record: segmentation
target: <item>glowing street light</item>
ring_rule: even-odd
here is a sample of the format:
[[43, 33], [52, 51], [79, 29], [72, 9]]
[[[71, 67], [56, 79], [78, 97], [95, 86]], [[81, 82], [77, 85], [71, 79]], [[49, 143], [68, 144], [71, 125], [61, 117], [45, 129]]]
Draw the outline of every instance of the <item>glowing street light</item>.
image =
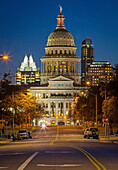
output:
[[58, 116], [56, 116], [56, 119], [58, 119]]
[[88, 87], [90, 85], [90, 81], [87, 81], [86, 84]]
[[65, 114], [64, 119], [68, 119], [67, 118]]
[[0, 58], [4, 60], [8, 60], [9, 58], [9, 56], [7, 55], [0, 55]]
[[81, 95], [84, 95], [86, 93], [83, 91], [81, 91]]

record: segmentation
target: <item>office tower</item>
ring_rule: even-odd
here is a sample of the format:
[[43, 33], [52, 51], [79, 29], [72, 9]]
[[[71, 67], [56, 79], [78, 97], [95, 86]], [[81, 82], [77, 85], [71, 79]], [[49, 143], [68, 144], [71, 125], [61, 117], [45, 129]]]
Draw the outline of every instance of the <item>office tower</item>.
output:
[[113, 67], [112, 67], [110, 63], [109, 65], [109, 61], [96, 61], [92, 62], [92, 63], [88, 69], [88, 72], [87, 81], [90, 81], [91, 85], [94, 86], [98, 86], [100, 82], [102, 82], [106, 84], [113, 80]]
[[87, 38], [82, 42], [81, 55], [81, 83], [84, 84], [86, 83], [86, 80], [88, 72], [88, 68], [92, 63], [94, 59], [93, 52], [93, 47], [91, 38]]
[[26, 54], [25, 55], [23, 62], [22, 62], [20, 67], [16, 69], [18, 70], [17, 71], [15, 75], [15, 79], [16, 85], [30, 85], [28, 86], [34, 85], [38, 85], [40, 84], [39, 73], [39, 68], [37, 68], [35, 62], [33, 60], [32, 54], [30, 55], [29, 60]]

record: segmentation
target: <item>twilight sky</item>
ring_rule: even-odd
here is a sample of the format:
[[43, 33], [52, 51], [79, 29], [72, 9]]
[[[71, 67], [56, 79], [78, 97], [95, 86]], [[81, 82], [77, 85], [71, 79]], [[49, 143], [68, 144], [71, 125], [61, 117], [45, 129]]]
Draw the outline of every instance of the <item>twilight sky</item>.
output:
[[11, 56], [10, 60], [7, 63], [0, 60], [0, 79], [4, 72], [6, 72], [10, 69], [12, 73], [15, 73], [17, 69], [20, 65], [23, 60], [25, 53], [27, 53], [29, 57], [30, 53], [32, 53], [37, 66], [40, 67], [40, 58], [45, 55], [44, 49], [46, 45], [49, 34], [56, 29], [57, 21], [56, 19], [59, 13], [59, 9], [58, 4], [60, 4], [63, 8], [62, 12], [65, 18], [65, 26], [68, 31], [73, 35], [77, 49], [77, 56], [81, 56], [81, 44], [84, 39], [91, 37], [93, 41], [94, 48], [94, 52], [95, 60], [109, 60], [113, 67], [118, 61], [118, 25], [118, 0], [0, 0], [0, 54], [6, 53]]

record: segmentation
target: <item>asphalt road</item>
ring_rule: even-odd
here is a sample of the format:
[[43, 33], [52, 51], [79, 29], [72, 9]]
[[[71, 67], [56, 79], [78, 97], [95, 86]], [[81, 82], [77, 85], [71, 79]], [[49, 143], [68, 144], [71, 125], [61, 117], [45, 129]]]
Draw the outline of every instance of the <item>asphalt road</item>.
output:
[[31, 139], [20, 141], [12, 142], [9, 144], [0, 145], [0, 169], [9, 170], [37, 170], [41, 169], [44, 170], [61, 170], [59, 169], [66, 170], [92, 170], [96, 169], [101, 170], [101, 169], [116, 170], [118, 169], [118, 144], [104, 143], [100, 143], [100, 141], [96, 139], [84, 139], [82, 130], [72, 129], [46, 128], [46, 130], [42, 131], [39, 129], [34, 130], [32, 136], [33, 134], [33, 139]]

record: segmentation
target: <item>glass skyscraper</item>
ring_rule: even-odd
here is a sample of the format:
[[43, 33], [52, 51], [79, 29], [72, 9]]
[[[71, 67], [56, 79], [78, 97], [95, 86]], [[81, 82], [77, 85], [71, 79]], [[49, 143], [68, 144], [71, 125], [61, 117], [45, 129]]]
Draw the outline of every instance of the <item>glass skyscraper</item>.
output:
[[88, 68], [92, 63], [94, 59], [93, 52], [93, 47], [91, 38], [87, 38], [82, 42], [81, 55], [81, 83], [84, 84], [85, 84], [87, 80]]

